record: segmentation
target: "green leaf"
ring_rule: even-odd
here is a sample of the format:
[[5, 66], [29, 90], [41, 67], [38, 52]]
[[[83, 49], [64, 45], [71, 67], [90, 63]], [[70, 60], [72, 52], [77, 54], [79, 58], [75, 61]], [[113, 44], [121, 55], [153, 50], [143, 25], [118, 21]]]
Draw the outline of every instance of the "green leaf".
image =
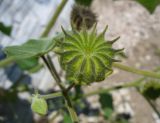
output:
[[156, 8], [160, 3], [160, 0], [137, 0], [137, 2], [138, 2], [142, 5], [151, 13], [153, 13]]
[[22, 70], [26, 70], [31, 73], [34, 73], [40, 70], [43, 66], [43, 65], [39, 63], [39, 59], [36, 57], [37, 58], [32, 58], [21, 60], [17, 60], [16, 62], [18, 65]]
[[12, 57], [15, 60], [19, 60], [26, 59], [34, 57], [38, 57], [43, 55], [47, 53], [52, 50], [55, 46], [56, 45], [56, 41], [53, 39], [49, 39], [45, 38], [47, 39], [31, 39], [27, 42], [22, 45], [18, 46], [10, 46], [5, 48], [5, 53], [6, 53], [8, 57]]
[[28, 58], [30, 59], [20, 60], [16, 61], [16, 62], [22, 70], [28, 70], [38, 65], [38, 58]]
[[72, 123], [72, 121], [69, 115], [70, 114], [65, 113], [63, 117], [63, 123]]
[[41, 98], [38, 97], [38, 94], [34, 95], [32, 98], [32, 102], [31, 107], [32, 111], [41, 115], [43, 115], [47, 114], [48, 110], [48, 107], [45, 99]]
[[5, 26], [1, 21], [0, 24], [0, 31], [7, 35], [10, 35], [12, 30], [12, 27], [10, 26]]
[[37, 72], [41, 69], [43, 68], [43, 64], [40, 64], [39, 62], [39, 64], [35, 66], [28, 70], [29, 73], [33, 73]]
[[92, 0], [75, 0], [76, 3], [87, 6], [90, 6], [92, 2]]
[[104, 115], [105, 118], [108, 119], [110, 118], [114, 110], [113, 102], [112, 95], [108, 93], [104, 93], [106, 94], [102, 94], [98, 95], [100, 96], [99, 102], [100, 100], [101, 105]]

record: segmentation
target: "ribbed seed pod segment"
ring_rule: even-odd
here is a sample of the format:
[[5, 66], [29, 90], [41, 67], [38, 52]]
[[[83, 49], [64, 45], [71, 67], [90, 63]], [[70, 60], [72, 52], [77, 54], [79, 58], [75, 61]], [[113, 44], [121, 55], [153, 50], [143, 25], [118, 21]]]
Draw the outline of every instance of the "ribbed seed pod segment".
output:
[[118, 61], [114, 59], [115, 55], [122, 51], [122, 49], [120, 50], [116, 50], [112, 48], [112, 46], [113, 42], [117, 40], [118, 38], [113, 41], [106, 41], [104, 36], [107, 29], [107, 25], [103, 32], [98, 35], [97, 36], [96, 27], [96, 23], [95, 25], [92, 30], [93, 31], [86, 31], [86, 29], [84, 29], [79, 32], [75, 31], [71, 34], [67, 33], [62, 27], [62, 29], [65, 35], [65, 37], [61, 47], [62, 52], [60, 55], [60, 61], [63, 68], [66, 72], [66, 79], [80, 85], [89, 84], [93, 82], [98, 82], [104, 80], [108, 75], [112, 73], [112, 63]]

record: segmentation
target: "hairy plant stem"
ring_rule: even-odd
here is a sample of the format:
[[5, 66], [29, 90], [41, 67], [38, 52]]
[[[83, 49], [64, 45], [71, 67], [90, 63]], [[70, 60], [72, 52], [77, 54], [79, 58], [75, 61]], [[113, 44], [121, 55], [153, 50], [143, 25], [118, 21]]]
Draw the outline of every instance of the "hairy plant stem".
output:
[[73, 84], [70, 85], [69, 88], [65, 89], [65, 88], [62, 84], [61, 80], [57, 72], [51, 59], [51, 56], [50, 58], [48, 54], [47, 56], [47, 60], [50, 66], [54, 73], [56, 78], [58, 79], [56, 79], [58, 84], [59, 82], [61, 84], [63, 88], [61, 88], [62, 92], [63, 95], [66, 100], [66, 105], [69, 112], [71, 116], [71, 120], [72, 119], [74, 123], [78, 123], [78, 118], [76, 112], [74, 110], [72, 103], [68, 94], [68, 92], [73, 86]]
[[56, 11], [49, 22], [46, 28], [42, 34], [41, 33], [41, 37], [46, 37], [49, 33], [54, 25], [55, 25], [56, 21], [58, 18], [61, 12], [66, 4], [68, 0], [62, 0], [62, 1], [56, 10]]
[[117, 63], [113, 63], [113, 67], [115, 67], [125, 71], [130, 72], [141, 75], [148, 77], [160, 79], [160, 74], [158, 74], [154, 72], [149, 71], [141, 70], [134, 68], [124, 65]]
[[78, 117], [74, 109], [70, 98], [68, 94], [68, 93], [65, 88], [62, 84], [58, 74], [57, 73], [55, 68], [53, 64], [52, 62], [51, 64], [51, 60], [50, 62], [51, 58], [50, 60], [45, 58], [45, 56], [42, 56], [42, 58], [49, 70], [54, 78], [56, 82], [60, 88], [65, 99], [67, 109], [68, 109], [70, 115], [73, 122], [74, 123], [78, 123], [79, 121], [78, 122]]
[[41, 95], [38, 97], [46, 99], [50, 99], [62, 96], [62, 93], [60, 92], [56, 92], [49, 94], [45, 95]]
[[79, 120], [77, 115], [75, 111], [70, 98], [67, 91], [63, 91], [63, 96], [65, 97], [66, 101], [66, 106], [68, 110], [71, 117], [73, 123], [79, 123]]
[[57, 82], [62, 83], [62, 82], [58, 74], [52, 61], [50, 56], [47, 54], [47, 60], [49, 64], [55, 75], [56, 79]]
[[95, 91], [85, 94], [83, 94], [81, 98], [86, 98], [86, 97], [98, 94], [107, 93], [110, 91], [111, 91], [124, 88], [135, 87], [139, 86], [139, 83], [145, 79], [144, 77], [142, 78], [141, 78], [137, 80], [132, 82], [128, 82], [124, 84], [120, 84], [109, 88], [99, 89]]
[[54, 69], [53, 66], [51, 66], [47, 59], [46, 60], [45, 56], [41, 56], [41, 57], [45, 63], [50, 72], [58, 85], [59, 86], [61, 90], [65, 90], [65, 87], [61, 84], [61, 80], [60, 80], [58, 75], [56, 73], [55, 67]]
[[66, 90], [67, 92], [71, 90], [72, 88], [76, 86], [75, 82], [74, 84], [73, 82]]

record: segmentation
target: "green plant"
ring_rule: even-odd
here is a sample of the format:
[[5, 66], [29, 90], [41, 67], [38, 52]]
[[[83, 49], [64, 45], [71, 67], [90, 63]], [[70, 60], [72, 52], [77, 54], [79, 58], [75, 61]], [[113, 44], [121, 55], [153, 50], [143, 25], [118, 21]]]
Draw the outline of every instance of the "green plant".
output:
[[151, 0], [153, 1], [147, 0], [137, 0], [137, 2], [138, 2], [142, 5], [151, 13], [153, 13], [156, 8], [160, 3], [160, 0]]
[[[19, 46], [11, 46], [5, 48], [5, 53], [9, 56], [5, 60], [0, 63], [3, 66], [13, 61], [17, 62], [20, 66], [25, 65], [22, 67], [26, 70], [30, 70], [27, 68], [32, 68], [37, 62], [40, 57], [43, 60], [60, 89], [56, 92], [52, 94], [45, 95], [41, 95], [37, 92], [32, 98], [32, 102], [31, 107], [33, 111], [41, 115], [46, 115], [48, 108], [46, 101], [47, 99], [59, 97], [63, 97], [64, 101], [65, 101], [64, 106], [67, 107], [69, 113], [71, 117], [72, 122], [76, 123], [80, 122], [79, 121], [75, 108], [75, 104], [79, 104], [80, 100], [92, 95], [96, 94], [100, 94], [100, 102], [103, 109], [104, 117], [109, 120], [114, 110], [112, 102], [112, 96], [108, 92], [112, 90], [129, 87], [134, 87], [141, 88], [140, 83], [144, 81], [148, 77], [153, 78], [160, 79], [160, 74], [156, 72], [140, 70], [123, 65], [115, 62], [120, 62], [114, 58], [123, 52], [123, 49], [113, 49], [112, 44], [119, 39], [119, 37], [111, 41], [106, 41], [104, 36], [107, 29], [107, 26], [102, 33], [98, 34], [96, 30], [96, 17], [93, 13], [91, 14], [93, 18], [87, 15], [87, 19], [80, 15], [80, 22], [74, 12], [71, 18], [75, 20], [71, 22], [72, 30], [66, 30], [62, 28], [62, 31], [63, 32], [52, 38], [46, 38], [51, 29], [55, 23], [58, 16], [63, 8], [67, 2], [67, 0], [62, 0], [62, 2], [58, 8], [54, 15], [39, 39], [31, 39], [27, 42]], [[144, 77], [137, 80], [128, 84], [115, 86], [111, 88], [103, 89], [89, 93], [85, 94], [81, 94], [80, 90], [81, 86], [91, 84], [94, 82], [99, 82], [103, 80], [109, 76], [113, 72], [113, 67], [130, 72], [144, 76]], [[57, 72], [49, 54], [49, 52], [53, 52], [57, 53], [59, 58], [59, 62], [63, 70], [66, 71], [66, 80], [67, 81], [63, 82]], [[147, 86], [141, 93], [145, 95], [149, 87]], [[64, 120], [71, 120], [65, 112]], [[88, 26], [88, 21], [92, 20], [92, 24]], [[74, 93], [70, 91], [73, 87], [75, 89]], [[87, 9], [83, 7], [79, 9]]]
[[1, 21], [0, 24], [0, 31], [5, 34], [8, 35], [10, 35], [12, 30], [12, 28], [13, 27], [9, 26], [4, 25]]

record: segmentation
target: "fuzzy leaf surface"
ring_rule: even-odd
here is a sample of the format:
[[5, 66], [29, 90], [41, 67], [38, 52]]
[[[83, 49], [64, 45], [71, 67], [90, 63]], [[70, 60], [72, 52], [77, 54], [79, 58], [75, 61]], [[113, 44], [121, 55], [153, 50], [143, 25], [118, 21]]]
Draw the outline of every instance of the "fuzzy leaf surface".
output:
[[27, 42], [19, 46], [10, 46], [5, 48], [5, 53], [6, 53], [8, 57], [12, 57], [15, 60], [28, 59], [26, 58], [38, 57], [43, 55], [47, 53], [53, 49], [55, 45], [56, 44], [54, 39], [32, 39]]

